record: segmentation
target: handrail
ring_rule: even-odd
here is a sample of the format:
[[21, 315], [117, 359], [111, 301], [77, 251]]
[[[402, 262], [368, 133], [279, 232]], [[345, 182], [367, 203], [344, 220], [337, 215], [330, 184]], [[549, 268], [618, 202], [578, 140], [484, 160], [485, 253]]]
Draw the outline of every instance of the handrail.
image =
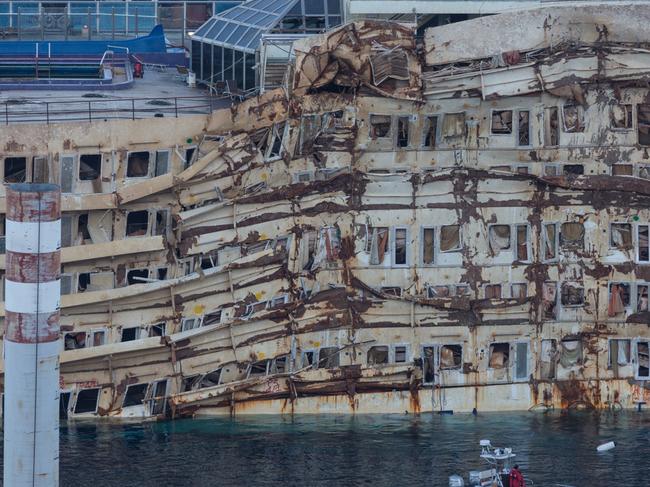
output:
[[103, 65], [106, 57], [109, 53], [113, 55], [114, 58], [114, 52], [111, 50], [106, 50], [102, 56], [102, 57], [99, 64], [101, 65], [99, 66]]

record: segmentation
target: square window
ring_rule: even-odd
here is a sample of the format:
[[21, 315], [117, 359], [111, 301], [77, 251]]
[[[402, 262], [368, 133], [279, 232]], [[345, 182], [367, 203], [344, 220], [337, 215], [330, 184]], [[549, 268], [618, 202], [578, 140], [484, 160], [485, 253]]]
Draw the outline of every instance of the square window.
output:
[[147, 177], [149, 174], [149, 165], [150, 153], [147, 151], [141, 151], [137, 152], [132, 152], [128, 154], [127, 165], [127, 177]]
[[102, 158], [101, 154], [81, 154], [79, 160], [79, 179], [83, 181], [89, 181], [98, 179], [101, 174], [101, 168]]
[[512, 134], [512, 119], [513, 114], [512, 110], [493, 110], [492, 113], [491, 134]]

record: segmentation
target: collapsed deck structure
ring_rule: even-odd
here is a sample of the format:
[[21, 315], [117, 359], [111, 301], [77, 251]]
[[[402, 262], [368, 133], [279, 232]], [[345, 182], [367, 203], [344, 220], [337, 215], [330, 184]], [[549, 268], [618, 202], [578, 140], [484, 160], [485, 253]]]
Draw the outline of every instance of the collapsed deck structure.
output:
[[9, 125], [0, 133], [5, 181], [49, 181], [62, 185], [62, 295], [61, 412], [62, 417], [180, 417], [198, 414], [471, 411], [577, 408], [634, 407], [650, 397], [648, 292], [650, 288], [650, 127], [648, 7], [613, 6], [557, 7], [497, 15], [427, 30], [423, 42], [410, 28], [390, 23], [361, 21], [297, 42], [285, 86], [211, 114], [135, 121]]

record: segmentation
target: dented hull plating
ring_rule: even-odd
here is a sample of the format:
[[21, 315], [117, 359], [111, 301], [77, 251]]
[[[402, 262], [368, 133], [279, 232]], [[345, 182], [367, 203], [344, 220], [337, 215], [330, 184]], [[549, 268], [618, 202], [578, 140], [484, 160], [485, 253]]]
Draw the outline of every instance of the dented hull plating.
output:
[[[650, 15], [647, 7], [603, 7], [598, 11], [565, 12], [581, 20], [577, 31], [546, 8], [528, 16], [530, 36], [485, 54], [450, 44], [448, 26], [429, 30], [422, 47], [411, 30], [396, 24], [360, 21], [295, 43], [286, 86], [205, 116], [83, 125], [9, 127], [0, 136], [6, 178], [46, 179], [63, 187], [62, 281], [68, 288], [61, 302], [61, 327], [66, 348], [61, 355], [62, 412], [67, 418], [169, 418], [214, 414], [375, 413], [630, 408], [649, 400], [650, 182], [650, 96], [647, 86], [649, 40], [643, 30], [619, 31], [629, 17]], [[516, 31], [511, 14], [455, 24], [454, 29], [494, 36], [494, 24]]]

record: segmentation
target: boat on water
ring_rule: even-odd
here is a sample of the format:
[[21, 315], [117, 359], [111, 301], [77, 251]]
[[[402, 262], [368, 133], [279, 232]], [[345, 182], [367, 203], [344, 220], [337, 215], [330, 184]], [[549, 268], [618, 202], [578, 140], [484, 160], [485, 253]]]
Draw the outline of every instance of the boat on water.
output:
[[[488, 468], [484, 470], [475, 470], [469, 472], [468, 484], [465, 484], [464, 478], [458, 475], [452, 475], [449, 479], [449, 487], [465, 487], [465, 485], [473, 487], [511, 487], [511, 474], [513, 470], [513, 465], [516, 454], [512, 452], [512, 448], [496, 448], [492, 446], [490, 440], [484, 439], [480, 441], [481, 450], [480, 457], [487, 463]], [[534, 485], [533, 481], [524, 477], [526, 487]]]

